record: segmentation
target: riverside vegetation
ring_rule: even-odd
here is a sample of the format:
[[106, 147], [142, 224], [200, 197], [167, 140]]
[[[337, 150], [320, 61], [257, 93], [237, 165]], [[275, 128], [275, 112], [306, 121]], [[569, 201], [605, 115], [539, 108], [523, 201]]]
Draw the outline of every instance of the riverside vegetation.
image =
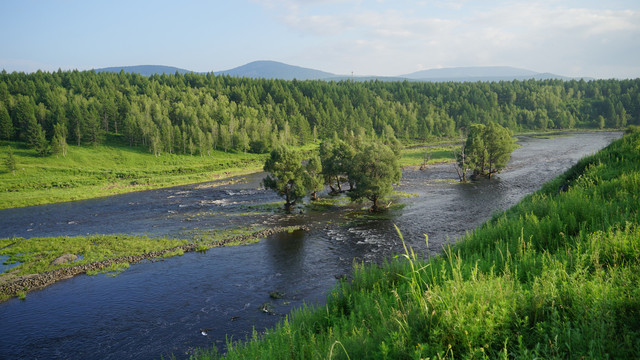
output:
[[153, 260], [182, 255], [190, 251], [206, 251], [213, 247], [243, 244], [280, 232], [287, 232], [307, 228], [303, 226], [274, 226], [267, 228], [249, 226], [245, 228], [208, 232], [193, 240], [158, 238], [152, 238], [145, 236], [119, 235], [100, 235], [69, 237], [17, 238], [0, 239], [0, 256], [7, 256], [6, 265], [18, 264], [0, 275], [0, 301], [6, 300], [12, 296], [17, 296], [24, 299], [28, 291], [47, 286], [55, 282], [81, 274], [93, 275], [104, 272], [112, 272], [117, 273], [128, 268], [130, 264], [145, 260]]
[[[488, 222], [446, 249], [442, 255], [426, 260], [411, 249], [381, 266], [355, 264], [352, 282], [343, 281], [330, 293], [326, 306], [298, 309], [265, 335], [255, 333], [251, 340], [228, 343], [224, 359], [282, 358], [319, 359], [407, 359], [446, 358], [450, 359], [539, 358], [635, 358], [640, 350], [640, 131], [634, 130], [595, 155], [585, 158], [569, 170], [507, 211], [497, 214]], [[195, 358], [204, 359], [221, 358], [215, 349], [202, 350]]]

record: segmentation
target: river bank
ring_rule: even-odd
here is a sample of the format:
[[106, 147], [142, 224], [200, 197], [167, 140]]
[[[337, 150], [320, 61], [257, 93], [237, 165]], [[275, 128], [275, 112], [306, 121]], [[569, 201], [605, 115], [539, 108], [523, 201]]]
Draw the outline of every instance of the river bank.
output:
[[[640, 204], [640, 131], [635, 131], [594, 155], [587, 157], [509, 210], [493, 215], [491, 219], [456, 243], [445, 248], [442, 256], [432, 257], [405, 247], [402, 255], [383, 265], [355, 265], [353, 282], [342, 282], [329, 294], [327, 304], [320, 307], [300, 309], [268, 331], [268, 335], [256, 334], [246, 342], [227, 342], [224, 354], [218, 353], [215, 348], [202, 350], [194, 359], [308, 358], [312, 359], [483, 358], [634, 358], [640, 351]], [[402, 234], [397, 237], [405, 244]]]

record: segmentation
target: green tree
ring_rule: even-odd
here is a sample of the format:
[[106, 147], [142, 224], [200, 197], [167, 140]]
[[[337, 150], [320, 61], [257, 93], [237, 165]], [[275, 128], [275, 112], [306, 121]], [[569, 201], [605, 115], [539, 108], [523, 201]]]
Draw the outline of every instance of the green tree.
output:
[[41, 126], [34, 117], [28, 120], [30, 121], [28, 122], [26, 136], [28, 145], [34, 149], [40, 156], [44, 156], [48, 155], [50, 151], [49, 144], [46, 139], [44, 131]]
[[493, 174], [500, 172], [506, 165], [510, 158], [511, 154], [515, 148], [514, 140], [509, 130], [494, 122], [489, 122], [489, 125], [476, 124], [472, 125], [465, 146], [466, 163], [473, 171], [475, 176], [486, 176], [491, 178]]
[[488, 177], [491, 178], [492, 174], [499, 172], [506, 166], [515, 147], [515, 142], [510, 131], [509, 130], [494, 122], [490, 122], [486, 127], [484, 135], [487, 156], [488, 170]]
[[4, 163], [8, 171], [12, 173], [12, 175], [15, 175], [15, 170], [16, 172], [17, 168], [16, 160], [13, 153], [13, 149], [10, 147], [8, 147], [7, 156]]
[[304, 169], [301, 163], [301, 157], [299, 153], [282, 145], [271, 151], [270, 157], [265, 161], [264, 170], [269, 173], [263, 180], [264, 187], [275, 191], [281, 196], [285, 198], [285, 208], [288, 212], [291, 207], [295, 206], [296, 202], [304, 197], [307, 192], [305, 185], [305, 174]]
[[51, 144], [52, 153], [57, 155], [60, 154], [64, 157], [66, 157], [67, 153], [68, 146], [66, 141], [67, 135], [67, 130], [65, 125], [61, 123], [54, 124], [54, 135], [52, 139]]
[[[345, 142], [334, 137], [334, 140], [326, 140], [321, 143], [320, 152], [321, 165], [323, 170], [323, 174], [325, 178], [325, 183], [330, 187], [332, 192], [335, 193], [342, 192], [341, 183], [345, 180], [349, 180], [348, 176], [351, 163], [356, 152], [352, 146]], [[332, 187], [335, 181], [336, 188]]]
[[0, 139], [6, 140], [10, 140], [13, 136], [14, 130], [11, 118], [7, 109], [7, 108], [0, 103]]
[[485, 173], [486, 163], [486, 149], [484, 139], [484, 135], [485, 125], [481, 124], [473, 124], [470, 128], [465, 145], [465, 156], [467, 167], [464, 169], [472, 169], [475, 175], [481, 175]]
[[354, 157], [349, 170], [349, 175], [355, 183], [355, 188], [348, 195], [353, 200], [365, 198], [373, 202], [371, 207], [371, 211], [379, 211], [378, 201], [382, 198], [390, 194], [393, 190], [393, 184], [399, 182], [401, 178], [401, 171], [397, 156], [389, 146], [377, 143], [373, 143], [368, 145]]
[[311, 200], [318, 200], [317, 192], [323, 189], [324, 185], [324, 179], [322, 173], [322, 168], [321, 161], [318, 155], [313, 155], [309, 160], [305, 168], [306, 172], [305, 183], [305, 187], [312, 192], [311, 196]]

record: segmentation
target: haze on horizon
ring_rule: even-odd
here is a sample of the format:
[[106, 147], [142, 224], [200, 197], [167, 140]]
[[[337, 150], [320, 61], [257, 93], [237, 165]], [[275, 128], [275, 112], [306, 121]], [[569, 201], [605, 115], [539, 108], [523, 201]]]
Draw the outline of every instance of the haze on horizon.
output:
[[573, 77], [616, 78], [639, 78], [640, 72], [640, 2], [632, 0], [552, 0], [514, 1], [434, 0], [416, 1], [396, 0], [252, 0], [222, 1], [188, 0], [177, 3], [169, 1], [112, 1], [54, 0], [50, 1], [22, 0], [1, 0], [0, 9], [4, 15], [0, 30], [5, 34], [0, 41], [0, 69], [22, 72], [68, 70], [72, 69], [85, 70], [104, 67], [153, 64], [173, 66], [199, 72], [227, 70], [256, 60], [270, 60], [340, 74], [394, 76], [432, 68], [474, 66], [509, 66]]

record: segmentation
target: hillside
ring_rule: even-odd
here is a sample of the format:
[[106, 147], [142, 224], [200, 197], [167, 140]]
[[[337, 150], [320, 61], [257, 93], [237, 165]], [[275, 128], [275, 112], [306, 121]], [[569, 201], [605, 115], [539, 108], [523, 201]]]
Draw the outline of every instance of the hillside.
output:
[[569, 80], [570, 78], [558, 75], [547, 73], [540, 73], [529, 70], [505, 66], [491, 66], [487, 67], [459, 67], [435, 69], [424, 70], [399, 76], [414, 80], [425, 81], [501, 81], [522, 80], [535, 79], [539, 80], [544, 79], [558, 79]]
[[216, 75], [229, 75], [239, 77], [275, 79], [291, 80], [295, 79], [302, 80], [314, 80], [323, 79], [336, 76], [333, 74], [318, 70], [290, 65], [273, 61], [256, 61], [231, 69], [223, 71], [215, 72]]
[[[329, 72], [272, 61], [255, 61], [231, 69], [212, 72], [217, 75], [226, 75], [258, 79], [309, 80], [341, 81], [345, 80], [362, 81], [402, 81], [406, 80], [415, 81], [438, 82], [452, 81], [457, 82], [530, 80], [534, 79], [538, 80], [553, 79], [569, 80], [572, 78], [549, 73], [543, 73], [508, 66], [460, 67], [445, 68], [424, 70], [407, 74], [395, 76], [380, 76], [376, 75], [358, 76], [334, 74]], [[194, 72], [189, 70], [170, 66], [154, 65], [139, 65], [137, 66], [124, 66], [95, 69], [96, 72], [118, 72], [122, 70], [127, 73], [135, 73], [147, 76], [155, 74], [171, 74], [178, 73], [182, 74]]]
[[126, 73], [136, 73], [144, 76], [148, 76], [156, 74], [175, 74], [176, 72], [181, 74], [190, 73], [193, 71], [170, 66], [154, 65], [138, 65], [136, 66], [129, 66], [109, 67], [105, 68], [95, 69], [96, 72], [113, 72], [118, 73], [123, 70]]

